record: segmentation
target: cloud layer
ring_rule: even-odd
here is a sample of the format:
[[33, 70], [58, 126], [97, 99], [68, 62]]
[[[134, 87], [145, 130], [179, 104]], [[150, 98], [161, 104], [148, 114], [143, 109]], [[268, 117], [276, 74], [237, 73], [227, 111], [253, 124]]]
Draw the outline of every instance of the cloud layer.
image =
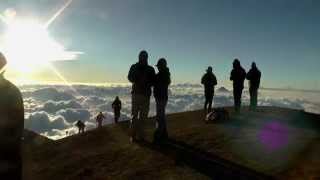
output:
[[[115, 96], [120, 96], [123, 106], [121, 120], [129, 120], [131, 111], [131, 99], [129, 86], [117, 86], [113, 87], [101, 86], [91, 86], [79, 85], [75, 86], [71, 89], [67, 86], [50, 85], [44, 86], [32, 85], [20, 87], [23, 93], [26, 116], [25, 127], [53, 139], [58, 139], [63, 137], [67, 134], [73, 134], [77, 131], [74, 125], [76, 121], [80, 120], [86, 123], [88, 129], [95, 127], [95, 117], [99, 112], [103, 112], [107, 118], [103, 124], [108, 124], [113, 123], [113, 114], [111, 106], [113, 100]], [[259, 105], [264, 106], [274, 106], [297, 109], [315, 113], [320, 113], [320, 100], [315, 102], [311, 95], [307, 94], [302, 95], [289, 92], [280, 94], [278, 91], [271, 91], [261, 90], [259, 101]], [[168, 113], [180, 112], [194, 110], [202, 108], [204, 100], [202, 87], [200, 85], [188, 84], [180, 84], [171, 86], [169, 99], [167, 109]], [[232, 93], [223, 88], [221, 91], [218, 90], [214, 99], [215, 106], [233, 106], [233, 100]], [[249, 102], [248, 92], [245, 91], [243, 97], [243, 104], [248, 106]], [[155, 102], [151, 99], [150, 116], [155, 115]]]

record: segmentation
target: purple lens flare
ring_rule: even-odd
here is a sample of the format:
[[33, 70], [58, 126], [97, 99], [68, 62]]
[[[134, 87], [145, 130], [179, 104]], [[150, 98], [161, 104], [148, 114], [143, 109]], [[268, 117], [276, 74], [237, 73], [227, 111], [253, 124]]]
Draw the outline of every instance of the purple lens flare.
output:
[[264, 125], [258, 134], [259, 138], [260, 141], [267, 151], [271, 152], [275, 151], [280, 150], [288, 144], [289, 132], [289, 127], [284, 124], [276, 121], [272, 121]]

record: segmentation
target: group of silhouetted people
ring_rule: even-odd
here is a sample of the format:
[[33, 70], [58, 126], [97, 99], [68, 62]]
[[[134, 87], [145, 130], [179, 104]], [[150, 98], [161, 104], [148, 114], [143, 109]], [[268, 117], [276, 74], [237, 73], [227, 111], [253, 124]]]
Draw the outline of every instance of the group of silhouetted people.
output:
[[[119, 97], [117, 95], [115, 99], [112, 103], [112, 105], [111, 105], [114, 112], [114, 122], [116, 125], [119, 121], [119, 120], [121, 113], [122, 103]], [[97, 127], [100, 128], [102, 127], [102, 123], [105, 118], [106, 120], [106, 118], [101, 111], [96, 117]]]
[[[163, 58], [159, 59], [157, 64], [158, 72], [156, 74], [153, 67], [148, 64], [148, 53], [145, 51], [141, 51], [137, 63], [132, 65], [129, 71], [128, 79], [132, 84], [132, 100], [131, 139], [133, 141], [137, 141], [144, 140], [145, 135], [144, 129], [145, 121], [148, 117], [150, 103], [150, 99], [152, 92], [152, 86], [156, 104], [156, 116], [157, 126], [154, 136], [154, 142], [164, 142], [168, 137], [165, 114], [166, 107], [168, 100], [168, 87], [171, 82], [170, 74], [166, 59]], [[258, 90], [260, 83], [261, 73], [253, 61], [252, 66], [248, 73], [242, 67], [239, 60], [235, 59], [233, 63], [233, 68], [231, 72], [230, 79], [233, 83], [234, 108], [236, 112], [240, 112], [242, 92], [244, 88], [244, 83], [245, 79], [249, 80], [250, 104], [250, 109], [255, 111], [257, 104]], [[215, 86], [217, 85], [217, 79], [213, 72], [212, 66], [209, 66], [206, 73], [202, 77], [201, 82], [204, 86], [205, 100], [204, 108], [207, 114], [212, 108]]]
[[[152, 88], [156, 104], [156, 129], [154, 133], [154, 143], [162, 143], [168, 139], [168, 135], [166, 123], [166, 107], [168, 100], [168, 88], [171, 82], [170, 72], [165, 58], [160, 58], [156, 65], [158, 72], [156, 73], [154, 68], [148, 64], [148, 53], [145, 51], [141, 51], [138, 58], [138, 62], [132, 65], [128, 74], [128, 79], [132, 84], [132, 108], [131, 131], [131, 140], [134, 142], [143, 141], [145, 137], [145, 122], [148, 117]], [[0, 103], [1, 107], [0, 132], [0, 177], [6, 179], [17, 180], [22, 178], [21, 144], [24, 125], [24, 113], [23, 100], [20, 92], [17, 87], [3, 77], [4, 69], [7, 62], [4, 56], [0, 52]], [[236, 112], [240, 112], [242, 92], [244, 88], [244, 82], [246, 78], [249, 82], [250, 104], [250, 109], [255, 110], [257, 106], [258, 91], [260, 84], [261, 73], [253, 61], [251, 68], [248, 73], [242, 67], [239, 60], [235, 59], [233, 63], [230, 79], [233, 83], [234, 108]], [[215, 86], [217, 85], [217, 79], [213, 72], [212, 67], [208, 67], [206, 74], [203, 75], [201, 82], [204, 86], [205, 100], [204, 108], [207, 112], [212, 110], [213, 99]], [[121, 102], [118, 95], [113, 102], [112, 107], [114, 111], [114, 118], [115, 124], [119, 122], [121, 107]], [[106, 118], [101, 111], [96, 117], [97, 127], [101, 129], [103, 120]], [[85, 123], [78, 121], [75, 125], [79, 128], [79, 133], [83, 133], [85, 129]]]
[[234, 102], [235, 110], [236, 112], [240, 112], [242, 93], [242, 92], [244, 88], [244, 83], [245, 79], [249, 80], [249, 84], [250, 104], [250, 108], [251, 110], [255, 110], [257, 105], [258, 89], [260, 85], [260, 83], [261, 73], [256, 66], [255, 62], [252, 63], [252, 67], [247, 74], [245, 70], [241, 65], [239, 59], [235, 59], [233, 63], [233, 69], [231, 72], [230, 80], [233, 81], [233, 90]]
[[156, 65], [158, 69], [158, 73], [156, 73], [153, 67], [148, 64], [148, 53], [145, 51], [141, 51], [138, 58], [138, 62], [132, 65], [129, 71], [128, 75], [128, 79], [132, 84], [132, 105], [131, 134], [131, 141], [143, 141], [145, 137], [145, 122], [148, 117], [150, 103], [150, 99], [152, 92], [152, 86], [153, 88], [153, 92], [156, 104], [156, 122], [157, 120], [156, 130], [154, 134], [154, 143], [160, 143], [166, 140], [168, 136], [166, 125], [165, 111], [168, 99], [168, 87], [171, 83], [169, 67], [168, 69], [167, 65], [167, 61], [163, 58], [159, 59]]
[[[247, 74], [245, 70], [241, 65], [239, 60], [235, 59], [233, 62], [233, 68], [230, 75], [230, 80], [233, 81], [233, 87], [234, 107], [236, 112], [240, 112], [242, 94], [244, 87], [244, 82], [246, 78], [249, 82], [250, 105], [250, 110], [255, 110], [257, 106], [258, 90], [260, 85], [261, 73], [257, 67], [255, 62], [252, 63], [251, 68]], [[212, 106], [215, 86], [217, 85], [217, 80], [214, 74], [211, 66], [209, 66], [206, 73], [202, 76], [201, 82], [204, 86], [205, 102], [204, 108], [206, 113], [210, 112], [212, 110]]]

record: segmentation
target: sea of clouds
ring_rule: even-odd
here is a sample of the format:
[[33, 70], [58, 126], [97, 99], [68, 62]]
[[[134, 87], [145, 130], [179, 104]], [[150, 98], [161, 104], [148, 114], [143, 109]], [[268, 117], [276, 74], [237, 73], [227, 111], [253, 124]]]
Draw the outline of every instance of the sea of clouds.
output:
[[[79, 120], [85, 122], [87, 129], [96, 128], [95, 117], [99, 111], [104, 113], [106, 117], [104, 124], [109, 124], [113, 123], [113, 114], [111, 105], [116, 95], [121, 98], [123, 106], [121, 120], [126, 120], [130, 119], [131, 105], [130, 86], [123, 85], [107, 86], [79, 85], [70, 86], [60, 85], [26, 85], [20, 87], [24, 98], [25, 114], [25, 128], [29, 129], [53, 139], [59, 139], [65, 137], [68, 131], [69, 135], [77, 132], [74, 123]], [[259, 105], [283, 107], [303, 110], [309, 112], [316, 113], [320, 113], [320, 93], [314, 92], [297, 92], [291, 91], [261, 90], [259, 94]], [[167, 113], [181, 112], [199, 109], [203, 107], [204, 98], [202, 86], [195, 84], [177, 84], [170, 87], [169, 99], [167, 109]], [[216, 92], [214, 100], [215, 106], [233, 106], [233, 101], [232, 92], [226, 89], [221, 89]], [[243, 102], [247, 106], [249, 103], [249, 98], [248, 91], [244, 89]], [[150, 111], [150, 116], [155, 115], [155, 104], [152, 97]]]

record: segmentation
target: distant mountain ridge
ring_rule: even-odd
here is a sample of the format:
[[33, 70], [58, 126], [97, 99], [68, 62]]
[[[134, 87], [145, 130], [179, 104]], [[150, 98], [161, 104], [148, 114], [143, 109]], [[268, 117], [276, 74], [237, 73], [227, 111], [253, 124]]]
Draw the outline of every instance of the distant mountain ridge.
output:
[[221, 87], [217, 89], [217, 92], [222, 93], [229, 93], [230, 91], [224, 87]]

